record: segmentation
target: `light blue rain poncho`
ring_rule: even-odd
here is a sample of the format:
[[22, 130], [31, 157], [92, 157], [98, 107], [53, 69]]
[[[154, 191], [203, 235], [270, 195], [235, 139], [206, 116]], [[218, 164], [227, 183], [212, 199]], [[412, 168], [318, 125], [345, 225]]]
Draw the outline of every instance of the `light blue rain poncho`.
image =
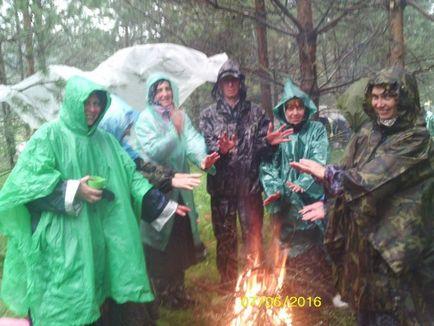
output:
[[[280, 238], [282, 242], [289, 243], [290, 251], [290, 256], [296, 256], [304, 252], [314, 244], [322, 241], [323, 222], [307, 222], [301, 220], [302, 216], [297, 212], [305, 206], [321, 199], [323, 195], [322, 186], [316, 182], [310, 175], [299, 172], [288, 166], [290, 162], [298, 161], [303, 158], [310, 159], [322, 164], [327, 164], [329, 156], [329, 146], [326, 129], [320, 122], [311, 120], [317, 111], [317, 107], [309, 97], [289, 80], [285, 83], [284, 94], [279, 103], [273, 108], [273, 113], [279, 122], [279, 126], [286, 125], [290, 128], [294, 128], [294, 134], [290, 136], [290, 142], [281, 143], [274, 154], [271, 162], [262, 162], [260, 172], [260, 177], [266, 197], [278, 191], [281, 195], [280, 199], [266, 206], [268, 211], [273, 214], [281, 220], [282, 226]], [[290, 100], [295, 98], [301, 99], [305, 108], [305, 118], [299, 125], [293, 126], [288, 123], [285, 116], [285, 104]], [[304, 193], [293, 192], [287, 185], [288, 181], [303, 187]]]
[[[171, 120], [167, 122], [163, 120], [162, 116], [155, 109], [155, 105], [147, 97], [147, 107], [140, 114], [135, 129], [137, 139], [139, 156], [145, 159], [171, 169], [178, 173], [190, 173], [189, 162], [199, 166], [206, 156], [207, 152], [205, 142], [203, 136], [199, 134], [193, 126], [189, 117], [184, 113], [184, 125], [181, 135], [178, 134]], [[190, 208], [189, 217], [192, 230], [194, 245], [199, 247], [201, 244], [197, 223], [198, 215], [194, 203], [192, 190], [174, 189], [167, 195], [176, 202], [181, 197], [184, 204]], [[170, 219], [164, 226], [162, 230], [158, 232], [152, 227], [145, 223], [143, 232], [144, 242], [150, 246], [163, 251], [167, 246], [174, 222], [174, 219]], [[178, 111], [179, 100], [178, 87], [168, 77], [160, 73], [157, 73], [150, 76], [147, 81], [145, 90], [147, 94], [152, 85], [156, 82], [162, 79], [169, 80], [171, 84], [174, 105]], [[215, 173], [215, 169], [213, 166], [208, 172]]]
[[132, 127], [132, 125], [138, 120], [139, 113], [130, 106], [123, 100], [119, 97], [112, 94], [111, 97], [112, 101], [110, 106], [100, 123], [99, 126], [111, 134], [117, 139], [133, 160], [139, 157], [139, 155], [130, 145], [125, 138], [125, 134], [128, 128]]
[[426, 120], [427, 128], [432, 138], [434, 138], [434, 113], [430, 111], [427, 111], [426, 114]]

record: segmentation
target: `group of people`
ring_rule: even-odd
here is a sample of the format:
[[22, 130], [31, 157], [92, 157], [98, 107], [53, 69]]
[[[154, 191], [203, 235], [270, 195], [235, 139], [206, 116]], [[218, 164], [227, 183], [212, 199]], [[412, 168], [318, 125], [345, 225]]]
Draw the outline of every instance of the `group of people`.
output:
[[[221, 290], [233, 291], [238, 274], [237, 215], [240, 223], [246, 260], [265, 257], [262, 247], [262, 223], [266, 206], [278, 231], [281, 246], [288, 249], [288, 266], [300, 260], [322, 262], [317, 273], [332, 273], [337, 290], [356, 312], [359, 325], [433, 325], [434, 271], [434, 166], [432, 141], [427, 131], [414, 77], [397, 67], [382, 71], [370, 80], [366, 89], [364, 108], [371, 120], [354, 135], [341, 165], [329, 165], [329, 146], [325, 127], [314, 119], [318, 108], [309, 97], [289, 80], [285, 85], [283, 97], [273, 111], [277, 123], [275, 127], [262, 109], [248, 100], [245, 79], [237, 63], [229, 60], [220, 68], [212, 93], [216, 102], [201, 111], [199, 129], [195, 129], [186, 113], [179, 108], [177, 85], [165, 74], [153, 74], [148, 78], [145, 90], [146, 109], [139, 114], [122, 100], [91, 81], [76, 76], [67, 81], [59, 119], [42, 126], [30, 139], [0, 193], [0, 231], [8, 236], [8, 249], [3, 271], [2, 298], [15, 312], [29, 315], [34, 325], [151, 325], [159, 315], [154, 299], [170, 308], [184, 308], [195, 302], [184, 289], [185, 270], [205, 257], [206, 249], [199, 236], [198, 219], [191, 190], [199, 184], [200, 174], [190, 174], [190, 162], [207, 173], [207, 189], [211, 197], [212, 226], [217, 241], [216, 254]], [[100, 175], [106, 181], [103, 189], [92, 188], [87, 182]], [[135, 135], [135, 147], [126, 141], [130, 131]]]

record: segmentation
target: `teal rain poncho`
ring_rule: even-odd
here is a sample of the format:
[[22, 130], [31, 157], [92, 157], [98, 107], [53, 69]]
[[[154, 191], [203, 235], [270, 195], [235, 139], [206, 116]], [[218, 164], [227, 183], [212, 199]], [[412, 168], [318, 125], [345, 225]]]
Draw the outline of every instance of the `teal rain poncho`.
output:
[[[155, 111], [154, 107], [147, 98], [147, 106], [145, 110], [141, 112], [135, 128], [138, 144], [138, 150], [140, 157], [171, 169], [178, 173], [190, 173], [189, 162], [199, 166], [207, 154], [204, 138], [199, 134], [193, 126], [188, 116], [184, 113], [184, 122], [183, 131], [179, 137], [178, 134], [172, 122], [165, 122], [159, 113]], [[174, 224], [174, 219], [170, 219], [165, 225], [162, 230], [158, 232], [148, 224], [144, 222], [144, 242], [150, 246], [163, 251], [166, 247]], [[180, 195], [183, 203], [190, 208], [189, 217], [193, 235], [194, 245], [201, 246], [197, 223], [198, 215], [195, 208], [192, 190], [174, 189], [169, 194], [170, 198], [177, 202]], [[146, 93], [154, 83], [161, 79], [165, 79], [170, 81], [173, 95], [173, 103], [178, 111], [179, 99], [177, 85], [166, 76], [158, 73], [150, 76], [147, 81], [146, 86]], [[211, 174], [216, 170], [213, 166], [210, 170]]]
[[[87, 125], [83, 102], [96, 90], [104, 91], [100, 86], [80, 77], [73, 77], [67, 82], [64, 101], [58, 120], [45, 124], [31, 138], [0, 193], [0, 230], [8, 236], [8, 247], [3, 274], [1, 297], [10, 308], [20, 314], [25, 314], [30, 310], [35, 325], [80, 325], [92, 323], [99, 318], [101, 305], [108, 296], [121, 303], [128, 301], [143, 302], [154, 300], [148, 280], [137, 220], [133, 211], [131, 201], [139, 202], [152, 186], [135, 169], [135, 164], [121, 147], [116, 139], [104, 131], [96, 128], [104, 113], [99, 116], [98, 120], [90, 129]], [[94, 204], [82, 203], [81, 212], [76, 216], [43, 211], [36, 228], [32, 234], [30, 214], [25, 204], [51, 194], [59, 182], [73, 179], [77, 180], [87, 175], [98, 175], [107, 178], [106, 188], [114, 192], [116, 197], [113, 201], [101, 200]], [[104, 112], [111, 103], [108, 95]]]
[[[314, 181], [312, 177], [289, 167], [290, 162], [298, 161], [303, 158], [314, 160], [322, 164], [327, 164], [329, 153], [329, 146], [326, 129], [320, 122], [311, 120], [317, 111], [316, 106], [310, 98], [289, 80], [285, 83], [284, 94], [280, 102], [273, 108], [273, 114], [283, 126], [293, 127], [287, 122], [284, 111], [286, 102], [294, 98], [303, 100], [306, 113], [302, 126], [290, 136], [291, 141], [280, 144], [274, 155], [271, 162], [262, 162], [260, 172], [260, 177], [266, 197], [276, 192], [281, 194], [281, 199], [266, 206], [270, 214], [278, 214], [282, 220], [281, 241], [286, 242], [291, 238], [290, 255], [295, 256], [307, 250], [310, 246], [309, 239], [294, 236], [294, 232], [313, 229], [318, 225], [323, 230], [322, 222], [306, 222], [301, 220], [302, 216], [298, 212], [304, 205], [312, 203], [320, 199], [323, 195], [322, 186]], [[290, 190], [286, 184], [288, 181], [297, 184], [304, 189], [304, 193], [296, 193]]]

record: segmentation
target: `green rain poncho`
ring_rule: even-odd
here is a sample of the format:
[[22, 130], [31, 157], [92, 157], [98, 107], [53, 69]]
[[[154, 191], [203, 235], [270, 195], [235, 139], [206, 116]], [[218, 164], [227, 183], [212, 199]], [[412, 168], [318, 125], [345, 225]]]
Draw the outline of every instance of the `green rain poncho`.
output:
[[[294, 98], [301, 99], [304, 104], [306, 115], [301, 127], [295, 125], [295, 131], [289, 142], [280, 144], [271, 162], [262, 162], [260, 172], [260, 179], [267, 197], [276, 192], [281, 194], [281, 199], [266, 206], [270, 213], [279, 215], [282, 220], [281, 240], [286, 243], [291, 238], [290, 255], [295, 256], [307, 250], [310, 246], [308, 232], [295, 236], [294, 232], [313, 229], [316, 225], [323, 229], [322, 222], [306, 222], [301, 220], [302, 216], [298, 212], [304, 205], [312, 203], [320, 199], [323, 195], [322, 186], [314, 181], [310, 175], [300, 173], [296, 170], [289, 167], [290, 162], [298, 161], [303, 158], [314, 160], [322, 164], [328, 163], [329, 146], [326, 129], [321, 123], [311, 120], [318, 109], [310, 98], [289, 80], [285, 83], [284, 94], [279, 104], [274, 107], [273, 113], [282, 126], [294, 127], [287, 122], [284, 111], [286, 102]], [[290, 190], [286, 184], [289, 180], [305, 189], [303, 193], [296, 193]]]
[[[156, 112], [153, 106], [148, 99], [147, 106], [141, 113], [135, 127], [138, 144], [138, 150], [140, 157], [171, 169], [178, 173], [190, 173], [189, 162], [199, 166], [207, 154], [204, 138], [199, 134], [193, 126], [187, 114], [183, 113], [184, 121], [183, 131], [179, 136], [172, 122], [173, 121], [165, 122], [160, 114]], [[172, 217], [159, 232], [145, 222], [143, 232], [144, 242], [150, 246], [163, 251], [166, 247], [174, 224], [174, 220]], [[178, 201], [179, 196], [181, 196], [183, 203], [191, 209], [188, 215], [190, 219], [194, 243], [196, 247], [201, 245], [197, 223], [198, 215], [195, 208], [192, 190], [173, 189], [168, 195], [173, 201]], [[178, 89], [175, 83], [162, 73], [157, 73], [152, 75], [147, 79], [146, 86], [146, 93], [154, 83], [161, 79], [169, 80], [171, 84], [174, 105], [178, 111], [179, 98]], [[214, 173], [215, 169], [213, 166], [209, 172]]]
[[[10, 308], [20, 314], [26, 314], [30, 309], [34, 325], [80, 325], [92, 323], [100, 317], [100, 306], [108, 296], [121, 303], [128, 301], [145, 302], [153, 299], [148, 280], [137, 220], [131, 205], [132, 200], [140, 202], [151, 186], [135, 169], [135, 164], [112, 136], [96, 127], [104, 114], [102, 113], [92, 127], [88, 128], [84, 111], [84, 102], [94, 90], [102, 90], [100, 86], [80, 77], [73, 77], [67, 82], [64, 101], [58, 120], [45, 124], [31, 138], [0, 193], [0, 230], [8, 236], [8, 249], [3, 273], [2, 298]], [[94, 204], [82, 203], [81, 211], [75, 216], [44, 211], [33, 233], [30, 214], [25, 204], [51, 194], [59, 182], [73, 179], [77, 180], [87, 175], [98, 175], [107, 178], [107, 188], [115, 193], [115, 200], [109, 201], [103, 199]], [[111, 102], [108, 96], [104, 112]]]

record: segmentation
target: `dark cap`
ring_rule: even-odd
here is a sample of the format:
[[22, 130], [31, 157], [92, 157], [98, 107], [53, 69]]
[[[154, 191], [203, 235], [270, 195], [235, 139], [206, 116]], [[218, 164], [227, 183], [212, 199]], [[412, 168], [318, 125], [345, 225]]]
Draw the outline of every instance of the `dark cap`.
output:
[[219, 81], [226, 77], [230, 76], [238, 79], [242, 79], [244, 76], [241, 74], [239, 64], [235, 62], [230, 59], [228, 59], [222, 66], [219, 71], [217, 81]]

